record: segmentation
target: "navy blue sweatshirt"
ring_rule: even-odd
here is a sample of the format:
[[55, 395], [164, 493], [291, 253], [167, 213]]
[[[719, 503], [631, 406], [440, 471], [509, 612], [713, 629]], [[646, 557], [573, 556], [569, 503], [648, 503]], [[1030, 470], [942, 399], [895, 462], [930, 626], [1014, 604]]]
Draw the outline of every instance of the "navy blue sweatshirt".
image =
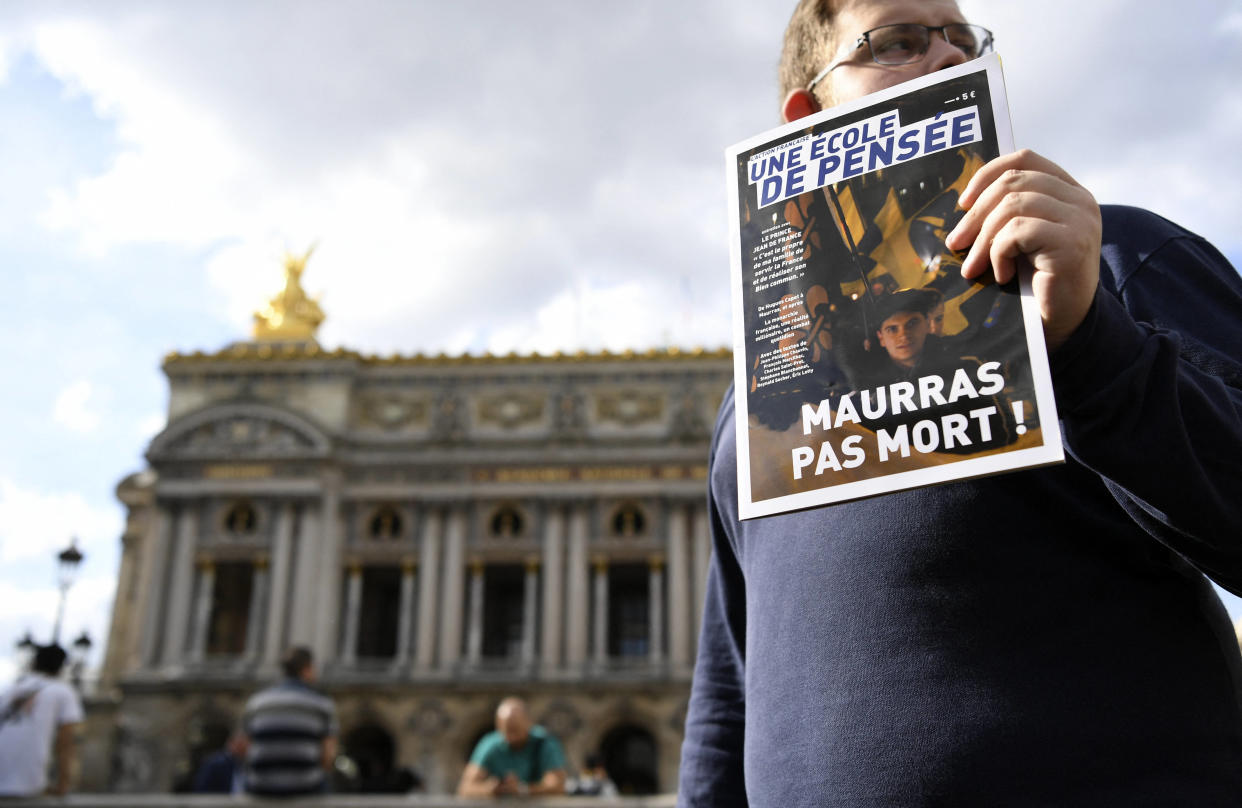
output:
[[739, 523], [733, 394], [726, 395], [716, 427], [709, 484], [713, 555], [681, 764], [679, 806], [835, 806], [1242, 806], [1242, 662], [1228, 617], [1204, 575], [1242, 594], [1242, 279], [1206, 241], [1144, 210], [1105, 206], [1100, 289], [1087, 319], [1051, 361], [1068, 462], [1060, 466], [944, 485]]

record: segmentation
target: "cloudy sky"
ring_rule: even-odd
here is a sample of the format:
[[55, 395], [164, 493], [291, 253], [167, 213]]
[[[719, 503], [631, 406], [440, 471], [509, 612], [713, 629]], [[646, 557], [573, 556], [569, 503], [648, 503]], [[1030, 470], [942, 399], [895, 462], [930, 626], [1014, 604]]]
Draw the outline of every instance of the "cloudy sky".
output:
[[[75, 535], [88, 556], [69, 600], [65, 629], [70, 637], [85, 628], [103, 644], [123, 517], [112, 490], [123, 476], [142, 467], [145, 444], [163, 425], [167, 397], [159, 362], [167, 351], [215, 350], [249, 335], [251, 313], [281, 286], [280, 254], [319, 243], [303, 281], [328, 313], [320, 343], [378, 353], [590, 350], [727, 344], [729, 311], [723, 149], [776, 123], [775, 61], [791, 3], [714, 2], [299, 2], [128, 3], [4, 3], [0, 11], [0, 379], [0, 684], [15, 673], [14, 641], [28, 628], [46, 636], [56, 607], [54, 556]], [[996, 30], [1006, 69], [1016, 140], [1060, 162], [1102, 201], [1145, 205], [1205, 235], [1242, 266], [1242, 150], [1242, 6], [1223, 0], [1185, 0], [1176, 6], [1115, 0], [1018, 2], [965, 0], [965, 13]]]

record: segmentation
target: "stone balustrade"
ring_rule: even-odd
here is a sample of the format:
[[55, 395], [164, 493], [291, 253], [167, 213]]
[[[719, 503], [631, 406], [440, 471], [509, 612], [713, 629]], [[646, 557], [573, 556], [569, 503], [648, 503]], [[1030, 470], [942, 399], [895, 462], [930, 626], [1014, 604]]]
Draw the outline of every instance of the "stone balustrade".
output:
[[491, 808], [498, 804], [526, 808], [674, 808], [676, 800], [671, 794], [642, 797], [603, 798], [587, 797], [509, 798], [498, 800], [463, 799], [446, 795], [372, 796], [339, 794], [285, 800], [265, 799], [241, 795], [125, 794], [73, 794], [66, 797], [48, 797], [4, 801], [6, 806], [55, 806], [62, 808], [234, 808], [240, 806], [314, 806], [318, 808]]

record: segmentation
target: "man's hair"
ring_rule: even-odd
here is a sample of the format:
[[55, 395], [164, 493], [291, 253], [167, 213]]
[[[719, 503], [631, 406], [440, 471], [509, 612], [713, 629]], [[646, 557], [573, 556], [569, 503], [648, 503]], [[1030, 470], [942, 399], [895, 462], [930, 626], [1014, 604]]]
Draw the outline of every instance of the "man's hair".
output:
[[307, 648], [300, 646], [295, 646], [286, 651], [281, 660], [281, 666], [285, 675], [291, 678], [300, 678], [303, 673], [313, 662], [312, 652]]
[[902, 312], [917, 313], [926, 317], [937, 304], [943, 301], [943, 296], [939, 291], [931, 288], [921, 288], [919, 289], [902, 289], [875, 299], [873, 306], [874, 325], [877, 330], [887, 319]]
[[54, 643], [46, 646], [37, 646], [35, 652], [31, 668], [36, 672], [55, 677], [59, 674], [67, 657], [66, 651], [58, 645]]
[[498, 718], [502, 713], [507, 714], [517, 713], [525, 717], [529, 718], [529, 708], [525, 701], [519, 697], [512, 696], [504, 698], [498, 705], [496, 712]]
[[835, 18], [844, 0], [800, 0], [786, 28], [779, 67], [780, 99], [782, 103], [790, 91], [799, 88], [804, 88], [827, 63], [828, 55], [826, 49], [833, 35]]

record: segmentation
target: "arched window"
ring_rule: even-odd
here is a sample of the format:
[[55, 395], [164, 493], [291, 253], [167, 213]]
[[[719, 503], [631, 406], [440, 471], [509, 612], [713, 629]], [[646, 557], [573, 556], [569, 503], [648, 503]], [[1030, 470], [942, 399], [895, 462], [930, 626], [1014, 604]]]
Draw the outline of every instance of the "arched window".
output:
[[345, 785], [346, 790], [357, 793], [378, 794], [404, 794], [422, 786], [422, 779], [409, 767], [396, 767], [396, 744], [391, 734], [382, 727], [372, 724], [364, 724], [348, 732], [342, 739], [342, 752], [356, 765], [355, 777]]
[[649, 731], [635, 725], [620, 725], [611, 730], [601, 739], [600, 752], [606, 771], [622, 795], [635, 795], [654, 794], [658, 792], [657, 749], [655, 739]]
[[256, 532], [258, 525], [258, 514], [252, 504], [246, 501], [241, 501], [233, 504], [227, 511], [223, 521], [225, 532], [230, 535], [240, 537], [251, 536]]
[[525, 534], [525, 521], [521, 512], [514, 505], [501, 505], [492, 515], [489, 521], [489, 534], [495, 538], [517, 538]]
[[614, 511], [610, 521], [611, 534], [616, 537], [629, 538], [640, 536], [646, 533], [646, 516], [640, 507], [633, 503], [625, 503]]
[[390, 505], [383, 505], [372, 514], [367, 523], [367, 534], [369, 538], [376, 540], [394, 540], [400, 538], [404, 531], [404, 524], [400, 512], [394, 507]]

